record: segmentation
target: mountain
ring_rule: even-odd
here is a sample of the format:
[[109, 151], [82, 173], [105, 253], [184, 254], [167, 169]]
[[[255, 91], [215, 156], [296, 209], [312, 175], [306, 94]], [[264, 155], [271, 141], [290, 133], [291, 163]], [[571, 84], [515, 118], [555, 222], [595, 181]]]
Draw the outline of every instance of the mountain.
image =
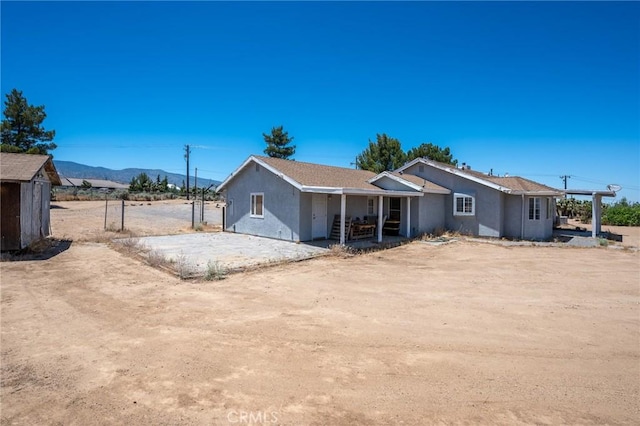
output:
[[[186, 180], [186, 175], [171, 173], [158, 169], [150, 169], [130, 168], [119, 170], [115, 170], [102, 167], [95, 167], [68, 161], [53, 160], [59, 175], [70, 178], [97, 179], [104, 179], [126, 184], [129, 184], [132, 179], [142, 173], [146, 173], [154, 181], [159, 174], [161, 180], [167, 175], [168, 182], [177, 186], [181, 187]], [[198, 187], [213, 185], [217, 186], [222, 182], [214, 180], [202, 178], [198, 177]], [[194, 176], [190, 176], [190, 186], [195, 183]]]

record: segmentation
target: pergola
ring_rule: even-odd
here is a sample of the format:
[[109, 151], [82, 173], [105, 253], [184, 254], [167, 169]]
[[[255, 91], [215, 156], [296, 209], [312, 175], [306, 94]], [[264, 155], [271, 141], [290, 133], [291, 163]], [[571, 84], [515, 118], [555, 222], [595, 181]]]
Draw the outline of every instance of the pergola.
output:
[[601, 221], [602, 209], [601, 207], [602, 197], [615, 197], [617, 192], [610, 190], [564, 190], [565, 195], [581, 195], [592, 196], [592, 237], [595, 238], [601, 233]]

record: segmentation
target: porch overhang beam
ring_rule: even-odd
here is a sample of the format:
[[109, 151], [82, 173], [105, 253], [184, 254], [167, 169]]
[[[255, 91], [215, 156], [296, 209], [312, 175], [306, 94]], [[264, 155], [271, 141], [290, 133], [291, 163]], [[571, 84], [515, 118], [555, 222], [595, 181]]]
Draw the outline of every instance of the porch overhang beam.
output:
[[301, 186], [301, 192], [312, 193], [334, 194], [339, 195], [345, 194], [346, 195], [375, 196], [404, 197], [420, 197], [425, 195], [421, 192], [385, 190], [373, 190], [354, 188], [323, 187], [316, 186]]

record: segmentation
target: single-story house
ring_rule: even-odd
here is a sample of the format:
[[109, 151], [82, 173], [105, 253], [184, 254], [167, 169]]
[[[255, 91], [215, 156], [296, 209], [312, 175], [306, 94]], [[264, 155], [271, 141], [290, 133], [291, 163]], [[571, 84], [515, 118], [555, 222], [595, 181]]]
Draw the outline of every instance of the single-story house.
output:
[[60, 185], [61, 181], [50, 156], [9, 153], [0, 153], [0, 212], [1, 250], [19, 250], [50, 234], [50, 197], [52, 185]]
[[441, 229], [448, 229], [475, 235], [500, 237], [504, 236], [531, 239], [543, 239], [551, 237], [555, 210], [553, 197], [562, 196], [561, 192], [529, 180], [517, 177], [493, 177], [420, 158], [409, 163], [395, 171], [381, 173], [259, 156], [250, 156], [217, 189], [224, 194], [227, 203], [223, 230], [294, 241], [306, 241], [325, 238], [339, 239], [341, 244], [350, 239], [373, 237], [382, 240], [383, 231], [411, 237]]
[[91, 185], [90, 188], [97, 190], [128, 190], [130, 185], [104, 179], [84, 178], [72, 178], [61, 176], [61, 186], [64, 188], [82, 188], [84, 183], [86, 182]]

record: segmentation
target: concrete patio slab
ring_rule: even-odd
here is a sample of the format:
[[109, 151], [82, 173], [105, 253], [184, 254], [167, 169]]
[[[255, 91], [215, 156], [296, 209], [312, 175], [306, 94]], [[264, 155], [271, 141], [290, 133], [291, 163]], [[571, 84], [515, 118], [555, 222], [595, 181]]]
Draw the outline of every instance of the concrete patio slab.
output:
[[304, 244], [240, 234], [221, 232], [214, 233], [202, 233], [179, 235], [143, 237], [139, 239], [139, 243], [175, 262], [182, 261], [187, 262], [190, 270], [196, 274], [203, 274], [206, 270], [208, 262], [216, 262], [227, 270], [234, 270], [254, 267], [259, 265], [306, 259], [325, 254], [329, 249]]

